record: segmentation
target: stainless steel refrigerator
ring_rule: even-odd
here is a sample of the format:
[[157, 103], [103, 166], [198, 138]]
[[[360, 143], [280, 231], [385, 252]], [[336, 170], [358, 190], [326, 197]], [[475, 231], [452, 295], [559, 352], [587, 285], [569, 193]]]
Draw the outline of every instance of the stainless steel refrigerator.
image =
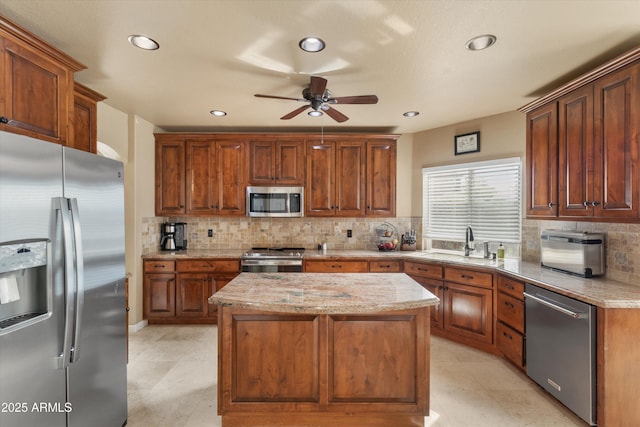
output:
[[0, 131], [0, 405], [0, 427], [24, 426], [117, 427], [127, 423], [126, 364], [126, 303], [125, 299], [123, 167], [120, 162], [15, 134]]

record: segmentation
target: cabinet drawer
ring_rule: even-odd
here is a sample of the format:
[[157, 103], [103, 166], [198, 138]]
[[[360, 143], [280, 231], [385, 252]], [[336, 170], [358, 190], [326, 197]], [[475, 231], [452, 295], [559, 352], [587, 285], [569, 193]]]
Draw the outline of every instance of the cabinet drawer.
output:
[[175, 261], [171, 260], [145, 260], [144, 263], [144, 273], [152, 273], [173, 272], [175, 269]]
[[524, 333], [524, 313], [525, 311], [524, 302], [509, 295], [499, 292], [498, 291], [497, 302], [498, 305], [497, 310], [497, 314], [498, 320], [503, 322], [522, 333]]
[[189, 260], [177, 260], [176, 265], [177, 271], [182, 272], [221, 272], [236, 273], [240, 271], [240, 263], [239, 259], [193, 259]]
[[483, 272], [475, 270], [451, 267], [446, 267], [444, 273], [445, 280], [463, 284], [493, 288], [493, 274], [491, 273]]
[[524, 300], [523, 292], [525, 287], [524, 282], [519, 281], [503, 275], [499, 275], [497, 284], [498, 290], [520, 300]]
[[525, 363], [524, 356], [525, 352], [524, 347], [525, 340], [523, 335], [509, 327], [501, 322], [497, 322], [497, 345], [499, 350], [504, 354], [506, 358], [510, 360], [520, 368], [524, 368]]
[[357, 273], [364, 273], [368, 272], [368, 261], [351, 261], [311, 260], [305, 262], [304, 268], [305, 272], [321, 273], [328, 272]]
[[401, 261], [396, 260], [392, 260], [384, 261], [381, 260], [377, 261], [369, 261], [369, 272], [387, 272], [396, 273], [401, 272]]
[[404, 271], [406, 274], [429, 278], [440, 279], [443, 277], [443, 266], [439, 264], [424, 263], [411, 261], [404, 261]]

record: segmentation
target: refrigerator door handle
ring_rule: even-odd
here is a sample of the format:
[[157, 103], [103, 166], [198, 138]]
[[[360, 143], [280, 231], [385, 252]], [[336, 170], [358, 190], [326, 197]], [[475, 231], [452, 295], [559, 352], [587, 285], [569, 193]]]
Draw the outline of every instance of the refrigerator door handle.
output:
[[62, 228], [62, 240], [64, 256], [64, 287], [65, 309], [64, 336], [63, 341], [62, 352], [59, 358], [58, 369], [67, 369], [71, 359], [71, 354], [73, 327], [74, 301], [75, 291], [76, 286], [75, 277], [73, 246], [71, 239], [72, 235], [71, 233], [72, 223], [68, 200], [63, 197], [58, 197], [53, 199], [54, 209], [60, 212], [60, 216]]
[[80, 346], [82, 327], [82, 317], [84, 302], [84, 295], [85, 291], [84, 280], [84, 264], [83, 255], [82, 238], [77, 198], [70, 198], [69, 203], [71, 210], [71, 217], [73, 226], [75, 257], [75, 276], [76, 288], [74, 333], [71, 350], [71, 363], [77, 362], [80, 358]]

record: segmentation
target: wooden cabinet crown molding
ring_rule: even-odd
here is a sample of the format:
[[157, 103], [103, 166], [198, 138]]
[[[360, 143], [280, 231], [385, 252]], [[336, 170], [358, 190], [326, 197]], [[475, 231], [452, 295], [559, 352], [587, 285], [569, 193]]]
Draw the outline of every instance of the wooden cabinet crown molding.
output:
[[640, 45], [618, 56], [596, 68], [572, 80], [549, 93], [519, 108], [518, 111], [525, 113], [530, 112], [561, 97], [578, 88], [594, 82], [596, 80], [640, 59]]
[[87, 68], [86, 66], [65, 53], [54, 47], [44, 40], [22, 27], [12, 22], [0, 14], [0, 36], [8, 36], [19, 40], [27, 44], [38, 51], [54, 59], [75, 72], [83, 70]]

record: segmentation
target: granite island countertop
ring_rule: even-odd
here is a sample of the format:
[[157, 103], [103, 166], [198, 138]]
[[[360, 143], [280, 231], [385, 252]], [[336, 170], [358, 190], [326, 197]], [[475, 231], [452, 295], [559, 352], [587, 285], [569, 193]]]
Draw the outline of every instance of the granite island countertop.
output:
[[337, 274], [315, 273], [242, 273], [209, 298], [209, 303], [272, 312], [286, 312], [316, 314], [340, 314], [371, 313], [402, 310], [435, 305], [439, 303], [439, 299], [406, 274], [402, 273], [343, 273]]

